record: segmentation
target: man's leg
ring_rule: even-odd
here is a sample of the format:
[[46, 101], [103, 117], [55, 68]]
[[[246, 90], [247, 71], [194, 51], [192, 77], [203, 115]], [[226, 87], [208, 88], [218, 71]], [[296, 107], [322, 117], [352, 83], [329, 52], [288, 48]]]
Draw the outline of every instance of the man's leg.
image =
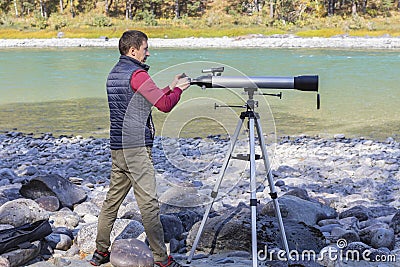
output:
[[167, 250], [164, 241], [164, 233], [160, 218], [160, 212], [157, 194], [156, 193], [156, 184], [154, 168], [148, 153], [145, 147], [129, 149], [125, 150], [125, 155], [129, 169], [132, 175], [134, 182], [133, 186], [136, 200], [138, 204], [141, 214], [143, 223], [150, 246], [152, 250], [155, 261], [165, 261], [168, 259]]
[[121, 150], [112, 150], [112, 166], [110, 182], [110, 187], [105, 200], [102, 207], [98, 220], [98, 228], [96, 242], [96, 247], [98, 251], [103, 252], [107, 252], [110, 246], [110, 234], [112, 230], [115, 221], [117, 217], [118, 210], [123, 201], [128, 193], [132, 185], [131, 181], [126, 174], [126, 170], [127, 172], [123, 151]]

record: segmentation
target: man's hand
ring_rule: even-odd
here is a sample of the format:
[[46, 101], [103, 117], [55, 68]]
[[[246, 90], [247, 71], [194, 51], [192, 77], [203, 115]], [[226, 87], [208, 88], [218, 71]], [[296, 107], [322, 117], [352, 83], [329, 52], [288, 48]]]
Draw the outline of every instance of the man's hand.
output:
[[175, 87], [181, 88], [179, 89], [184, 90], [186, 89], [190, 86], [190, 82], [188, 77], [187, 77], [185, 73], [181, 73], [183, 74], [177, 74], [174, 78], [174, 79], [169, 86], [172, 91]]
[[182, 77], [184, 78], [180, 78], [177, 83], [176, 87], [180, 88], [183, 91], [187, 89], [190, 85], [190, 81], [189, 77]]

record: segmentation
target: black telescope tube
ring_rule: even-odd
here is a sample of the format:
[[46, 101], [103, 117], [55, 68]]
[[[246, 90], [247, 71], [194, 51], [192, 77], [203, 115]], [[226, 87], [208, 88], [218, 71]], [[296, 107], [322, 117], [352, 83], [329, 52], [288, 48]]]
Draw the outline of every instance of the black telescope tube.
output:
[[306, 75], [294, 77], [280, 77], [258, 76], [257, 77], [253, 76], [248, 77], [244, 76], [209, 76], [201, 76], [197, 78], [191, 80], [190, 84], [199, 86], [204, 88], [254, 88], [285, 89], [294, 89], [302, 91], [311, 91], [318, 92], [318, 75]]
[[201, 76], [197, 78], [191, 80], [191, 85], [197, 85], [204, 88], [254, 88], [285, 89], [294, 89], [304, 91], [318, 91], [318, 76], [316, 75], [305, 76], [289, 77], [280, 77], [258, 76], [259, 77], [252, 76], [248, 77], [244, 76], [209, 76]]

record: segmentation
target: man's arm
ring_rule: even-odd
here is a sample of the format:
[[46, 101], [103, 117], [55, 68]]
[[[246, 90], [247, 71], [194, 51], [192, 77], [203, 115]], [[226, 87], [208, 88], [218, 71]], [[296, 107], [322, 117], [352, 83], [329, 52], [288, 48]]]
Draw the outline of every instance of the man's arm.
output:
[[158, 88], [146, 71], [142, 70], [138, 70], [132, 74], [132, 77], [130, 82], [132, 87], [135, 92], [138, 92], [148, 100], [152, 104], [159, 110], [163, 112], [169, 112], [178, 102], [182, 93], [181, 89], [177, 87], [173, 88], [170, 90], [169, 86], [162, 89]]

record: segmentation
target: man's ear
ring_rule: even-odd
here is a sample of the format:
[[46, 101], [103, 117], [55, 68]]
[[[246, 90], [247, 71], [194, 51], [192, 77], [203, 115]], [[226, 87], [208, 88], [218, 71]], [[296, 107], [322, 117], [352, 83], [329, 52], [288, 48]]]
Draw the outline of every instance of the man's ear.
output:
[[135, 56], [136, 49], [134, 47], [130, 47], [129, 52], [128, 50], [128, 55], [133, 56]]

